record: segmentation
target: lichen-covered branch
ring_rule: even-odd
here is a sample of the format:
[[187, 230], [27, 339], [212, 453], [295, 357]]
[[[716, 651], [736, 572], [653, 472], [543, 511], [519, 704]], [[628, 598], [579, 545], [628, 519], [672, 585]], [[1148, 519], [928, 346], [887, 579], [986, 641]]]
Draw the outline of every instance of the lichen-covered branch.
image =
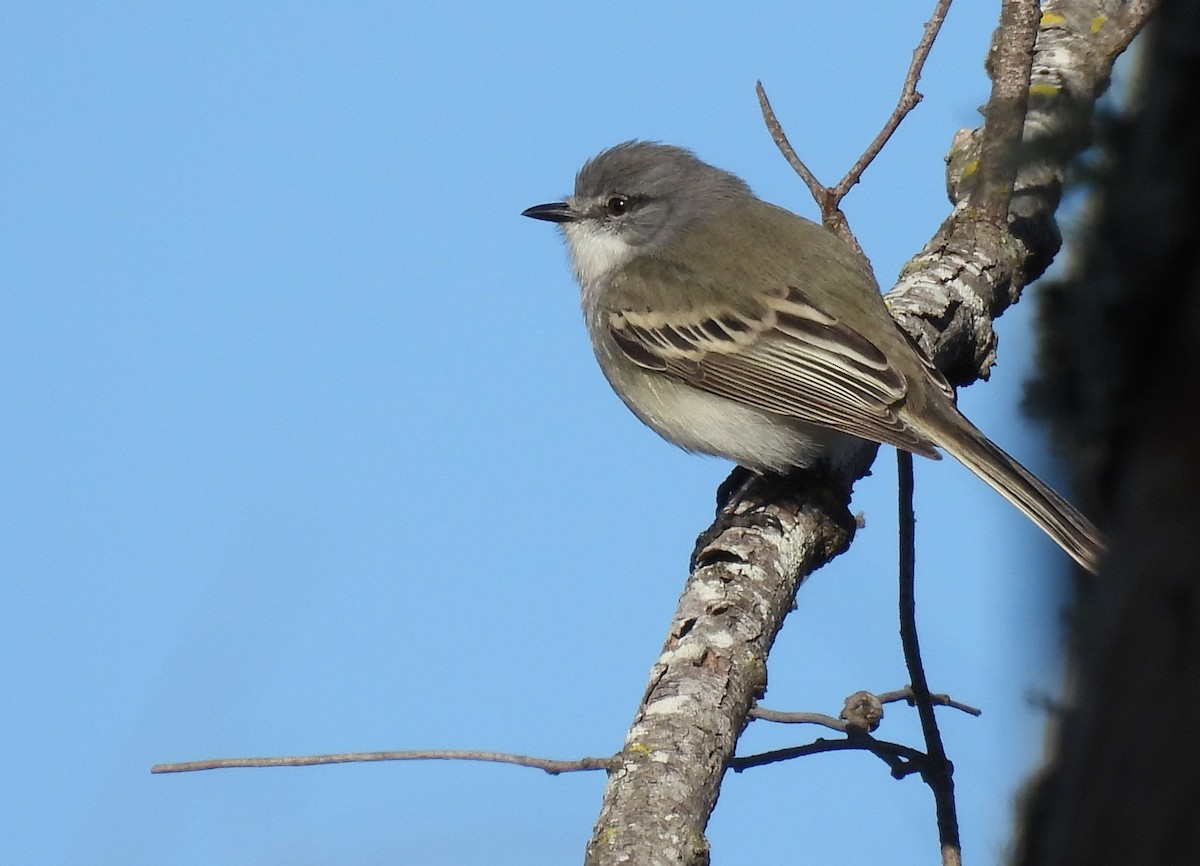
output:
[[649, 685], [621, 752], [613, 759], [602, 811], [587, 853], [586, 863], [661, 866], [708, 863], [708, 850], [704, 830], [718, 794], [721, 779], [752, 706], [766, 686], [766, 657], [803, 577], [847, 547], [855, 524], [846, 508], [850, 487], [843, 483], [832, 498], [827, 490], [804, 491], [782, 480], [756, 479], [740, 492], [736, 504], [720, 518], [721, 530], [696, 549], [692, 571], [673, 618], [664, 649], [651, 671]]
[[[975, 203], [989, 194], [978, 187], [989, 182], [992, 172], [981, 162], [987, 126], [957, 134], [948, 157], [947, 186], [953, 209], [929, 243], [910, 262], [887, 297], [893, 314], [955, 384], [964, 385], [987, 376], [996, 357], [997, 342], [992, 321], [1018, 299], [1023, 286], [1043, 273], [1062, 244], [1055, 216], [1068, 161], [1086, 146], [1095, 103], [1107, 88], [1117, 45], [1125, 46], [1146, 18], [1129, 13], [1131, 4], [1112, 0], [1051, 0], [1042, 4], [1031, 72], [1027, 113], [1007, 225], [989, 219]], [[995, 110], [989, 102], [985, 117]]]

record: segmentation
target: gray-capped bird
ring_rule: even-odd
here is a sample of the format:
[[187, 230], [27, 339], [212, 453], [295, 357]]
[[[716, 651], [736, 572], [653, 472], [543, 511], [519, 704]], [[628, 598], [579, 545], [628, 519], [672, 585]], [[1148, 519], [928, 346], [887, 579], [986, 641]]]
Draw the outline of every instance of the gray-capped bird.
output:
[[944, 449], [1020, 509], [1083, 567], [1094, 572], [1105, 547], [1102, 536], [1086, 517], [987, 438], [956, 408], [953, 389], [891, 317], [868, 265], [848, 245], [821, 226], [757, 198], [740, 178], [703, 162], [683, 148], [634, 140], [606, 150], [586, 163], [576, 177], [574, 194], [563, 201], [530, 207], [522, 215], [557, 223], [565, 235], [595, 355], [611, 386], [636, 416], [666, 439], [688, 450], [726, 457], [753, 471], [779, 473], [845, 460], [855, 447], [854, 436], [936, 459]]

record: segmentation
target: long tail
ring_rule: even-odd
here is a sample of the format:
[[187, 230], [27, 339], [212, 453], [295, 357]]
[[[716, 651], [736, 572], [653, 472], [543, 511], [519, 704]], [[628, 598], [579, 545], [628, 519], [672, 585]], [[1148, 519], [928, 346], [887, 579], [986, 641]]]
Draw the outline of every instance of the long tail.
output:
[[1106, 547], [1103, 535], [1082, 513], [992, 442], [960, 413], [955, 413], [957, 423], [953, 428], [941, 430], [937, 440], [938, 445], [987, 483], [1024, 513], [1081, 566], [1094, 574]]

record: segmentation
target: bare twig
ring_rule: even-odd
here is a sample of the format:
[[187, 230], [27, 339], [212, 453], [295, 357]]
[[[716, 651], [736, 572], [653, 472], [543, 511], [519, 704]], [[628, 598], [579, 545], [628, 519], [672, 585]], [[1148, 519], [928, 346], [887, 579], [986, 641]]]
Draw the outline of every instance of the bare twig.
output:
[[839, 202], [860, 179], [864, 171], [876, 157], [907, 115], [922, 100], [923, 95], [916, 90], [926, 61], [950, 7], [952, 0], [938, 0], [930, 19], [925, 24], [922, 37], [915, 49], [896, 107], [876, 137], [833, 190], [835, 202]]
[[922, 37], [915, 49], [897, 105], [879, 132], [844, 177], [833, 187], [824, 187], [798, 155], [788, 139], [769, 101], [761, 81], [756, 82], [756, 92], [765, 124], [779, 150], [806, 185], [821, 211], [823, 224], [862, 254], [862, 250], [849, 228], [844, 214], [840, 208], [840, 202], [854, 185], [858, 183], [866, 169], [879, 153], [907, 115], [921, 101], [922, 96], [916, 89], [925, 63], [951, 4], [952, 0], [938, 0], [930, 19], [925, 24]]
[[[955, 700], [943, 693], [930, 693], [929, 698], [935, 705], [949, 707], [977, 717], [983, 712], [978, 708]], [[915, 702], [915, 698], [911, 686], [904, 689], [884, 693], [877, 695], [882, 703], [894, 702], [903, 700], [911, 704]]]
[[823, 225], [848, 244], [860, 255], [866, 256], [849, 226], [844, 213], [840, 208], [840, 198], [833, 189], [823, 186], [795, 151], [774, 112], [760, 80], [756, 84], [756, 92], [765, 124], [781, 153], [808, 187], [821, 212]]
[[608, 769], [610, 758], [586, 757], [575, 760], [558, 760], [513, 754], [470, 750], [411, 750], [404, 751], [357, 752], [321, 755], [218, 759], [158, 764], [151, 768], [151, 773], [174, 773], [230, 768], [289, 767], [344, 763], [419, 760], [456, 760], [479, 761], [511, 764], [540, 769], [552, 775], [571, 772]]
[[781, 153], [809, 189], [814, 199], [824, 212], [825, 204], [830, 190], [819, 182], [815, 176], [795, 151], [774, 112], [761, 81], [757, 81], [755, 87], [765, 125]]
[[899, 609], [901, 642], [906, 665], [912, 682], [911, 688], [926, 745], [927, 758], [921, 769], [921, 776], [933, 793], [943, 864], [961, 863], [961, 845], [953, 789], [953, 768], [945, 753], [921, 657], [916, 625], [915, 586], [915, 518], [912, 505], [913, 491], [912, 454], [898, 450], [900, 549], [900, 592]]
[[[845, 720], [821, 713], [782, 711], [756, 705], [749, 713], [752, 718], [783, 724], [816, 724], [843, 732], [848, 729]], [[955, 700], [944, 694], [930, 694], [929, 698], [933, 704], [958, 710], [973, 716], [980, 716], [982, 711], [975, 707]], [[915, 699], [911, 686], [906, 688], [877, 694], [876, 696], [881, 703], [887, 703], [903, 701], [913, 704]]]
[[865, 733], [859, 733], [840, 740], [819, 739], [811, 743], [747, 756], [732, 758], [728, 766], [738, 773], [750, 768], [788, 760], [809, 755], [835, 751], [857, 750], [870, 752], [888, 764], [893, 777], [900, 778], [920, 770], [927, 760], [924, 753], [901, 744], [878, 740]]
[[761, 720], [787, 724], [817, 724], [843, 733], [847, 731], [847, 724], [844, 720], [824, 714], [809, 712], [790, 712], [773, 710], [757, 706], [750, 710], [750, 717]]

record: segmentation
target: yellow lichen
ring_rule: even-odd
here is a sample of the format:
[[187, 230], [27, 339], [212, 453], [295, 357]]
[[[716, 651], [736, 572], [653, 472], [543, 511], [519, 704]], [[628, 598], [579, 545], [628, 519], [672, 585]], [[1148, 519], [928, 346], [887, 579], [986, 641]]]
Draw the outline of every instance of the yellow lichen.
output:
[[1094, 34], [1098, 32], [1107, 22], [1107, 16], [1099, 15], [1092, 19], [1091, 26], [1091, 32]]
[[1066, 23], [1066, 19], [1063, 15], [1053, 12], [1047, 11], [1042, 14], [1040, 22], [1040, 27], [1045, 28], [1058, 26]]

